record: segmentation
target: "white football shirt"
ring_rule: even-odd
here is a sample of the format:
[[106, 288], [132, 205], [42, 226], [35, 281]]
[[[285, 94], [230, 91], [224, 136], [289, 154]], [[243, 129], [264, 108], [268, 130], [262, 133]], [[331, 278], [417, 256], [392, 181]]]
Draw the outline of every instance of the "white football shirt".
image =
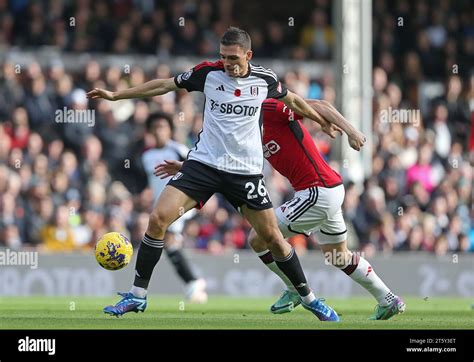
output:
[[204, 62], [196, 66], [187, 72], [178, 75], [174, 78], [176, 85], [189, 91], [199, 91], [204, 93], [205, 97], [203, 128], [200, 133], [194, 148], [188, 153], [188, 159], [199, 161], [209, 166], [231, 173], [251, 175], [262, 174], [263, 160], [261, 125], [260, 117], [262, 102], [268, 98], [281, 98], [287, 95], [287, 89], [281, 84], [273, 71], [257, 65], [249, 64], [249, 71], [246, 76], [236, 78], [228, 76], [225, 72], [222, 60], [215, 62]]

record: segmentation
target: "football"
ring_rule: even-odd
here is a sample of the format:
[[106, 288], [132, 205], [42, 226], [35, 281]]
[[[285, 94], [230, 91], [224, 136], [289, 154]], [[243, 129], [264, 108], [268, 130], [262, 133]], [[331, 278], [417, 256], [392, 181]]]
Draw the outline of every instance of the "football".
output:
[[111, 232], [102, 236], [98, 241], [95, 248], [95, 257], [100, 266], [108, 270], [119, 270], [128, 265], [133, 254], [133, 246], [127, 237], [117, 232]]

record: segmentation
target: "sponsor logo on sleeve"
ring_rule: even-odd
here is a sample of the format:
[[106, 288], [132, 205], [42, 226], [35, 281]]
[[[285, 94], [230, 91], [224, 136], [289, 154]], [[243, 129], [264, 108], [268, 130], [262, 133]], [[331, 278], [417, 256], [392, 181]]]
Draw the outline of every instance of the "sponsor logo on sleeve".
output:
[[176, 79], [177, 79], [177, 83], [180, 84], [184, 81], [185, 81], [189, 79], [193, 71], [192, 69], [184, 73], [179, 74]]
[[188, 80], [191, 76], [193, 71], [192, 69], [190, 70], [189, 71], [182, 74], [182, 80]]

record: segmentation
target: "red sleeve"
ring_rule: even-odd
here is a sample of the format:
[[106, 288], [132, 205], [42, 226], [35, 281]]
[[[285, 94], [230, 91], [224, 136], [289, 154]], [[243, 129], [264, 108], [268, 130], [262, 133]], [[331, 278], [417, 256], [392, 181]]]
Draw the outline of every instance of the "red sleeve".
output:
[[277, 111], [279, 115], [280, 120], [286, 122], [294, 121], [295, 120], [300, 120], [304, 118], [300, 115], [291, 110], [287, 105], [282, 102], [278, 101]]
[[269, 121], [276, 122], [280, 122], [287, 123], [291, 121], [297, 120], [301, 120], [303, 117], [295, 113], [290, 109], [283, 102], [273, 99], [268, 99], [263, 102], [262, 108], [264, 113], [264, 118]]

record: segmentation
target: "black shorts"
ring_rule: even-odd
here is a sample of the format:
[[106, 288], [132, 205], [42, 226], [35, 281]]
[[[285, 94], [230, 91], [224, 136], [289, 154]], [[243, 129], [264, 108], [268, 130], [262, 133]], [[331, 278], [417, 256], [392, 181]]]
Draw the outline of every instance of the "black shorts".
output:
[[219, 170], [194, 160], [186, 160], [181, 169], [167, 184], [170, 185], [182, 191], [197, 202], [200, 209], [214, 193], [219, 192], [237, 209], [244, 204], [251, 209], [262, 210], [272, 208], [273, 206], [264, 183], [263, 175], [244, 175], [231, 173]]

